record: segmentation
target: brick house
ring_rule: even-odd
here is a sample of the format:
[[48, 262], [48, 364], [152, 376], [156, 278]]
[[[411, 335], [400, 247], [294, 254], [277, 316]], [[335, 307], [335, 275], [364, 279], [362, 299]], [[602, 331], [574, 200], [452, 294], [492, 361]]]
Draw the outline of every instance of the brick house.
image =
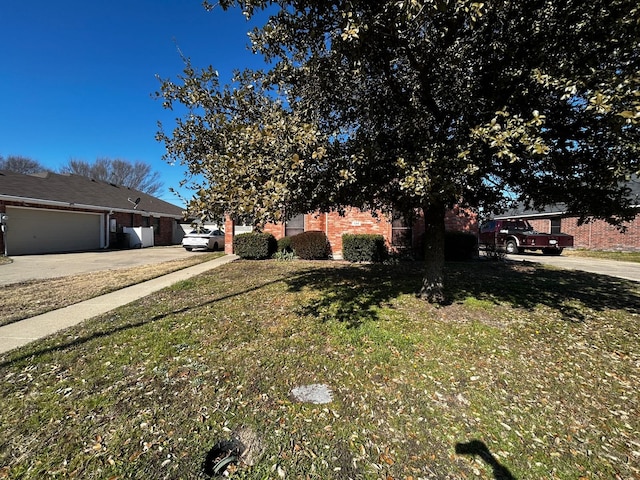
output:
[[3, 231], [0, 237], [0, 254], [13, 255], [81, 251], [111, 248], [125, 248], [137, 246], [180, 244], [184, 231], [179, 223], [183, 218], [182, 208], [133, 189], [77, 175], [46, 172], [30, 175], [0, 171], [0, 212], [4, 220]]
[[[370, 212], [354, 208], [348, 208], [343, 216], [335, 212], [298, 215], [285, 223], [268, 224], [264, 227], [263, 231], [274, 235], [276, 239], [297, 234], [306, 231], [322, 231], [327, 235], [332, 257], [336, 259], [342, 259], [342, 234], [379, 234], [383, 236], [390, 250], [394, 251], [409, 250], [416, 252], [422, 244], [421, 240], [424, 233], [424, 218], [418, 217], [412, 224], [408, 224], [402, 219], [391, 219], [383, 215], [375, 216]], [[447, 230], [470, 232], [475, 234], [477, 230], [477, 219], [475, 214], [457, 209], [447, 212], [445, 221]], [[225, 253], [233, 254], [233, 236], [247, 230], [236, 225], [231, 218], [227, 217], [225, 221]]]
[[[563, 204], [546, 207], [542, 212], [519, 209], [515, 209], [495, 217], [496, 219], [519, 218], [528, 220], [535, 230], [544, 233], [565, 233], [574, 236], [574, 248], [609, 251], [640, 251], [640, 217], [636, 217], [633, 221], [625, 223], [626, 231], [622, 232], [615, 227], [602, 220], [595, 220], [589, 223], [579, 226], [578, 218], [567, 213]], [[640, 213], [640, 184], [637, 178], [628, 183], [635, 201], [634, 205], [638, 213]]]

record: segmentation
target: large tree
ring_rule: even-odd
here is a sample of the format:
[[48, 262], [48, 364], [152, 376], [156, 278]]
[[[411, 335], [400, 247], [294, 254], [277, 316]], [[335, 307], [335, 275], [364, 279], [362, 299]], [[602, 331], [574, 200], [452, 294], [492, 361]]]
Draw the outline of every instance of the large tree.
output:
[[196, 69], [188, 62], [178, 82], [164, 81], [159, 95], [168, 109], [178, 102], [190, 110], [169, 135], [161, 131], [157, 137], [166, 143], [168, 159], [186, 164], [199, 181], [191, 208], [203, 214], [253, 215], [258, 223], [317, 208], [336, 208], [350, 205], [376, 209], [422, 210], [426, 220], [426, 269], [421, 295], [431, 301], [443, 301], [444, 212], [458, 203], [489, 214], [516, 200], [534, 208], [561, 201], [581, 219], [602, 218], [617, 225], [635, 216], [626, 181], [639, 170], [640, 74], [640, 11], [635, 0], [496, 1], [442, 0], [221, 0], [215, 5], [204, 2], [207, 9], [240, 7], [248, 18], [265, 9], [269, 19], [251, 34], [253, 49], [266, 57], [268, 70], [238, 74], [230, 85], [220, 86], [214, 68]]
[[37, 161], [27, 157], [14, 155], [10, 155], [5, 158], [0, 155], [0, 170], [4, 170], [24, 174], [32, 174], [47, 171], [47, 168]]
[[72, 159], [60, 168], [60, 173], [70, 173], [88, 177], [135, 189], [150, 195], [157, 195], [161, 190], [163, 185], [158, 172], [154, 172], [149, 164], [139, 161], [132, 162], [121, 159], [97, 158], [95, 162], [91, 163], [83, 160]]

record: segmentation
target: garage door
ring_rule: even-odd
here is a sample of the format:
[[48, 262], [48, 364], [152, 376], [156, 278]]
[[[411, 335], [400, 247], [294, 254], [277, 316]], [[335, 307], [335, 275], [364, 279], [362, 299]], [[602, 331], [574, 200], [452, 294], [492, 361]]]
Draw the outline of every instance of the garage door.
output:
[[97, 249], [101, 247], [101, 214], [86, 213], [12, 207], [7, 207], [6, 213], [8, 217], [6, 236], [7, 255], [37, 254], [45, 253], [79, 251]]

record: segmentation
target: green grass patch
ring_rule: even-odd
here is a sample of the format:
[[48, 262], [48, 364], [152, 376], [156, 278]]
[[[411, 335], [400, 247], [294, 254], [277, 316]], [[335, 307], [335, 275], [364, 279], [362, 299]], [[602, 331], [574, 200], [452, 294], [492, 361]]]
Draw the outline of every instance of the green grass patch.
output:
[[[484, 261], [447, 264], [447, 306], [430, 306], [414, 296], [421, 283], [421, 264], [353, 265], [335, 262], [236, 261], [53, 336], [0, 356], [0, 478], [209, 478], [212, 450], [220, 440], [238, 439], [249, 447], [243, 462], [229, 469], [230, 478], [486, 478], [634, 478], [640, 474], [638, 401], [640, 349], [640, 284], [577, 272], [552, 270], [536, 264], [518, 265]], [[295, 386], [323, 383], [332, 389], [333, 401], [325, 405], [296, 402], [290, 392]]]
[[640, 263], [640, 252], [628, 252], [606, 251], [601, 251], [578, 249], [573, 250], [568, 250], [564, 253], [570, 256], [576, 256], [621, 261]]

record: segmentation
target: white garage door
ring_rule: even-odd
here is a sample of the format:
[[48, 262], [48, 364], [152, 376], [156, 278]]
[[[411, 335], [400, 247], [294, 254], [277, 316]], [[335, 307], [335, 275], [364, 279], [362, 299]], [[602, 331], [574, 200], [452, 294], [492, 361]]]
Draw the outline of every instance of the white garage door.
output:
[[101, 224], [102, 214], [85, 213], [53, 210], [7, 207], [6, 213], [8, 217], [6, 236], [7, 255], [33, 254], [90, 250], [101, 248]]

